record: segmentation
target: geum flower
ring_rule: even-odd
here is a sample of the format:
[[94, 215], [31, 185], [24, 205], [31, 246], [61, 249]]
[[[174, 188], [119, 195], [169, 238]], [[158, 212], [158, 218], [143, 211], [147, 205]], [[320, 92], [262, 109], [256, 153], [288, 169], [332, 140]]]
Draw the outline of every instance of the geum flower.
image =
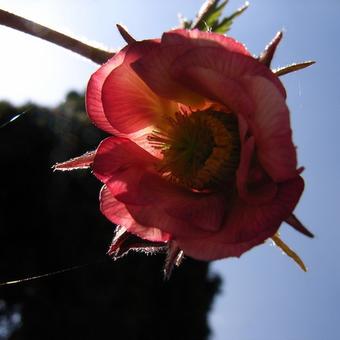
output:
[[87, 113], [96, 126], [113, 136], [104, 139], [95, 151], [55, 166], [57, 170], [91, 167], [95, 176], [104, 183], [100, 196], [100, 209], [109, 220], [118, 225], [116, 235], [109, 251], [111, 255], [118, 256], [130, 249], [156, 250], [166, 245], [168, 252], [167, 273], [184, 254], [199, 260], [211, 260], [237, 256], [271, 238], [304, 268], [302, 261], [278, 238], [278, 229], [284, 220], [307, 236], [313, 236], [292, 213], [303, 191], [304, 182], [300, 175], [302, 169], [297, 169], [296, 151], [293, 142], [285, 90], [279, 79], [268, 67], [281, 35], [277, 36], [258, 59], [254, 58], [242, 44], [229, 37], [208, 32], [181, 30], [174, 30], [164, 34], [160, 40], [133, 41], [94, 73], [89, 82], [86, 94]]

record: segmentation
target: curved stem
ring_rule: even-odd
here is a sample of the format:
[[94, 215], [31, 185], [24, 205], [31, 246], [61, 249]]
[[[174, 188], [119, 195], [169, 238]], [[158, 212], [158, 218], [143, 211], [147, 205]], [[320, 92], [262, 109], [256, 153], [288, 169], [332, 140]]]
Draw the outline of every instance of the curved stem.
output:
[[53, 43], [60, 46], [72, 51], [99, 64], [103, 64], [110, 58], [114, 55], [114, 53], [96, 48], [66, 35], [41, 25], [29, 20], [6, 11], [0, 9], [0, 24], [40, 38]]

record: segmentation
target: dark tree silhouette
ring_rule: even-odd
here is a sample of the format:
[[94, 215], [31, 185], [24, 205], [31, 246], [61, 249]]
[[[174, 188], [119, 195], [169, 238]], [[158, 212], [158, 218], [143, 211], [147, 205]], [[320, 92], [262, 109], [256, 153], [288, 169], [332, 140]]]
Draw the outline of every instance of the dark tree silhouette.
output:
[[118, 261], [113, 261], [105, 255], [113, 235], [114, 227], [99, 213], [98, 196], [101, 184], [87, 171], [53, 173], [51, 167], [54, 163], [66, 160], [95, 148], [104, 135], [91, 125], [84, 111], [84, 97], [71, 91], [62, 105], [52, 110], [40, 107], [33, 104], [18, 108], [4, 102], [0, 102], [0, 124], [19, 112], [29, 109], [27, 114], [0, 130], [0, 267], [0, 280], [4, 281], [52, 271], [82, 263], [93, 263], [87, 267], [60, 275], [13, 286], [0, 287], [0, 339], [24, 340], [51, 339], [72, 339], [177, 340], [186, 339], [202, 340], [208, 338], [209, 332], [207, 314], [220, 284], [220, 278], [208, 274], [208, 264], [188, 259], [175, 271], [169, 281], [164, 281], [162, 275], [164, 255], [149, 256], [131, 253]]

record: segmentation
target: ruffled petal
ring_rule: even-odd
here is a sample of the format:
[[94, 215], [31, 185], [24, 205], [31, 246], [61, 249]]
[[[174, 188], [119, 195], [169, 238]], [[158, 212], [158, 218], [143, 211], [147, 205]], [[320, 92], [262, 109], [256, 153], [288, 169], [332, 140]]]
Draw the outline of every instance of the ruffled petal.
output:
[[249, 114], [253, 111], [254, 107], [253, 103], [238, 81], [227, 77], [212, 70], [206, 68], [196, 67], [188, 67], [184, 72], [183, 76], [181, 81], [185, 82], [190, 87], [210, 100], [221, 103], [231, 111], [244, 116], [248, 118]]
[[130, 186], [127, 191], [116, 196], [117, 199], [127, 204], [128, 209], [134, 218], [143, 224], [154, 225], [174, 236], [194, 234], [199, 235], [205, 235], [207, 231], [218, 231], [222, 224], [225, 212], [225, 200], [223, 196], [218, 194], [210, 194], [194, 193], [167, 181], [155, 173], [145, 172], [136, 185], [136, 181], [132, 183], [135, 187]]
[[275, 86], [269, 81], [262, 77], [250, 77], [243, 80], [244, 85], [255, 106], [251, 122], [256, 145], [256, 153], [260, 163], [274, 181], [281, 182], [296, 177], [297, 173], [296, 167], [297, 167], [296, 151], [292, 141], [292, 133], [290, 125], [289, 111], [284, 99]]
[[[168, 47], [160, 47], [148, 55], [147, 58], [143, 58], [132, 64], [132, 68], [138, 75], [157, 95], [195, 108], [203, 106], [205, 102], [205, 98], [182, 85], [172, 78], [170, 72], [170, 67], [174, 60], [183, 52], [175, 46]], [[190, 48], [190, 46], [186, 46], [185, 49]]]
[[252, 58], [229, 52], [222, 53], [220, 48], [193, 49], [175, 61], [172, 68], [174, 77], [192, 89], [210, 99], [221, 103], [246, 119], [255, 137], [256, 150], [261, 164], [275, 182], [284, 181], [297, 175], [296, 168], [296, 152], [291, 140], [291, 132], [289, 120], [289, 112], [284, 99], [284, 91], [281, 84], [273, 74], [263, 65]]
[[100, 193], [100, 209], [104, 216], [108, 218], [112, 222], [124, 226], [125, 230], [137, 236], [150, 241], [161, 242], [165, 242], [170, 239], [170, 235], [164, 232], [157, 228], [153, 227], [143, 226], [139, 224], [134, 220], [124, 204], [116, 200], [110, 191], [107, 186], [104, 185]]
[[161, 44], [165, 46], [178, 45], [190, 45], [198, 47], [200, 46], [205, 47], [218, 45], [223, 47], [228, 50], [232, 52], [239, 53], [245, 55], [251, 55], [249, 51], [246, 49], [245, 45], [232, 38], [228, 37], [224, 35], [211, 32], [204, 32], [197, 29], [194, 30], [176, 29], [171, 31], [164, 33], [162, 37]]
[[157, 159], [128, 139], [113, 137], [109, 137], [99, 145], [93, 165], [93, 171], [96, 177], [106, 184], [113, 196], [119, 201], [125, 204], [132, 217], [141, 225], [155, 226], [168, 233], [179, 235], [186, 235], [195, 233], [204, 235], [206, 231], [219, 230], [225, 214], [225, 200], [221, 194], [209, 194], [195, 193], [167, 181], [156, 172]]
[[156, 163], [157, 159], [134, 143], [127, 138], [117, 137], [108, 137], [99, 144], [93, 163], [93, 172], [96, 177], [104, 183], [107, 183], [112, 177], [118, 173], [122, 173], [128, 169], [135, 169], [136, 171], [150, 167], [154, 167]]
[[277, 186], [262, 169], [254, 158], [255, 142], [253, 136], [242, 142], [242, 147], [240, 163], [237, 172], [237, 187], [239, 196], [248, 203], [257, 205], [267, 203], [273, 199], [277, 192]]
[[86, 109], [90, 119], [97, 127], [111, 134], [120, 134], [116, 129], [114, 129], [107, 119], [104, 112], [102, 101], [102, 89], [104, 82], [110, 73], [116, 68], [124, 62], [125, 55], [129, 47], [127, 47], [117, 53], [106, 63], [99, 68], [91, 77], [87, 86], [86, 97]]
[[211, 233], [207, 238], [195, 238], [195, 234], [190, 238], [175, 238], [176, 242], [186, 255], [202, 260], [212, 260], [229, 257], [238, 257], [251, 248], [262, 243], [267, 239], [276, 233], [280, 225], [293, 211], [302, 193], [304, 187], [304, 183], [301, 177], [296, 178], [278, 185], [278, 191], [276, 197], [270, 202], [261, 206], [257, 206], [249, 205], [240, 199], [236, 199], [231, 208], [223, 226], [219, 232]]
[[130, 64], [137, 60], [142, 56], [157, 48], [158, 43], [153, 41], [143, 41], [135, 44], [126, 51], [126, 55], [123, 63], [112, 71], [106, 78], [102, 88], [101, 98], [105, 114], [107, 119], [113, 127], [121, 133], [127, 135], [134, 133], [156, 124], [164, 116], [170, 115], [177, 111], [177, 105], [156, 95], [138, 76], [131, 68]]
[[233, 39], [217, 34], [209, 32], [202, 32], [198, 30], [191, 31], [185, 30], [174, 30], [163, 35], [161, 45], [150, 53], [144, 58], [140, 59], [132, 65], [133, 68], [144, 82], [156, 93], [159, 95], [196, 108], [200, 108], [205, 105], [204, 97], [196, 93], [172, 78], [171, 67], [175, 60], [190, 50], [194, 50], [199, 47], [203, 49], [213, 46], [220, 46], [225, 51], [232, 51], [239, 54], [250, 55], [244, 46]]
[[[214, 89], [219, 85], [211, 86], [212, 82], [210, 79], [209, 84], [203, 86], [212, 74], [220, 75], [220, 79], [225, 78], [236, 82], [241, 86], [239, 81], [242, 77], [251, 76], [260, 76], [264, 77], [273, 83], [284, 97], [286, 96], [285, 90], [279, 79], [273, 74], [269, 68], [262, 64], [252, 57], [247, 55], [243, 55], [220, 47], [196, 47], [179, 56], [173, 63], [171, 67], [171, 74], [177, 81], [202, 95], [209, 97], [214, 94]], [[224, 105], [229, 98], [223, 100]]]

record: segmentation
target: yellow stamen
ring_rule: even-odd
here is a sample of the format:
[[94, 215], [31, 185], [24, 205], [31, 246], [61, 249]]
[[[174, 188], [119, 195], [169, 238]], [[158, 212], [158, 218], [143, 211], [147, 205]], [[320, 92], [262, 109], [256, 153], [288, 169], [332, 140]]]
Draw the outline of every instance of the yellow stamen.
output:
[[290, 249], [288, 245], [283, 242], [279, 236], [279, 234], [277, 234], [273, 236], [272, 239], [276, 246], [277, 246], [287, 255], [294, 260], [303, 271], [307, 272], [307, 269], [304, 263], [300, 257], [291, 249]]
[[163, 159], [158, 170], [171, 180], [196, 190], [212, 190], [222, 182], [226, 182], [233, 178], [239, 162], [240, 146], [238, 129], [236, 117], [231, 113], [220, 112], [218, 111], [207, 110], [205, 111], [198, 111], [187, 114], [177, 113], [174, 118], [168, 118], [166, 129], [156, 131], [149, 137], [149, 141], [154, 147], [162, 150]]

